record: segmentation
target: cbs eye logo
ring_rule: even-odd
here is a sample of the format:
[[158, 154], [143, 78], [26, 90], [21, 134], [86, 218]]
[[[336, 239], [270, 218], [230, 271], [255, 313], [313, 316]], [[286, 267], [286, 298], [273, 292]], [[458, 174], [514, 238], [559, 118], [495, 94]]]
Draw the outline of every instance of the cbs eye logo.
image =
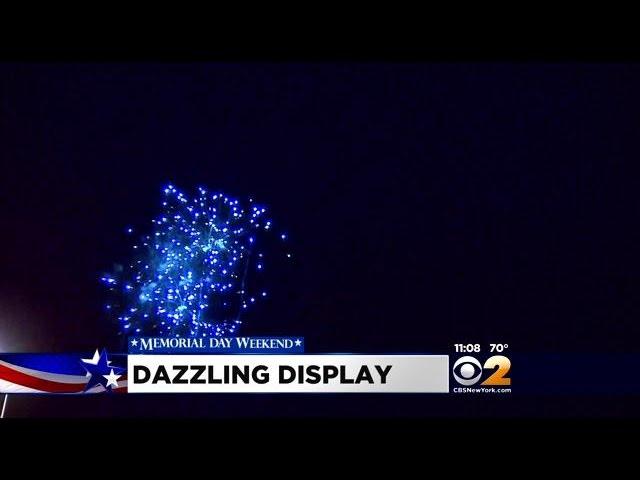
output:
[[486, 386], [506, 386], [511, 385], [511, 379], [506, 376], [510, 370], [511, 364], [510, 360], [504, 356], [496, 355], [488, 358], [483, 365], [474, 357], [470, 356], [464, 356], [458, 359], [454, 364], [452, 370], [452, 374], [455, 379], [460, 385], [467, 386], [475, 385], [481, 378], [485, 370], [493, 370], [493, 373], [480, 384]]

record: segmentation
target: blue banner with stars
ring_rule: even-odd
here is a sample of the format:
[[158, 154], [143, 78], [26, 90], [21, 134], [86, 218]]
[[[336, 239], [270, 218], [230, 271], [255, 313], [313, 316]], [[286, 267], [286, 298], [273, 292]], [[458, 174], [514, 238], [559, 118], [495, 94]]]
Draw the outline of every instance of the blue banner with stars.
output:
[[191, 338], [133, 337], [128, 338], [128, 354], [204, 354], [208, 353], [219, 354], [291, 354], [304, 353], [304, 337], [213, 337]]

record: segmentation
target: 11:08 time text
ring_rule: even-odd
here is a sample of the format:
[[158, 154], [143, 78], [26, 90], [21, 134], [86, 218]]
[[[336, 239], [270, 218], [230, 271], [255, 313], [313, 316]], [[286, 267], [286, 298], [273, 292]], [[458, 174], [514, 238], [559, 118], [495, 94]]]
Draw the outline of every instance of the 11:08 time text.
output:
[[[465, 344], [459, 343], [454, 344], [454, 348], [457, 353], [479, 353], [481, 350], [481, 345], [477, 343], [469, 343]], [[501, 353], [508, 348], [508, 344], [504, 343], [490, 343], [489, 346], [489, 350], [492, 354], [494, 352]]]

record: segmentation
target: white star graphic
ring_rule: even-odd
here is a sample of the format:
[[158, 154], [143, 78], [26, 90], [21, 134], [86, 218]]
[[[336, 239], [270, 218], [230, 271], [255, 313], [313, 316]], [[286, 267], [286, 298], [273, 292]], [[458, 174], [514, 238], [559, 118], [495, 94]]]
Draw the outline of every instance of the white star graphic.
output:
[[296, 339], [295, 342], [294, 341], [296, 347], [297, 347], [301, 346], [302, 342], [300, 339]]
[[136, 346], [138, 345], [138, 341], [136, 339], [132, 339], [134, 340], [131, 340], [131, 345], [135, 347]]
[[88, 364], [97, 365], [98, 361], [99, 361], [100, 355], [98, 350], [97, 348], [92, 359], [81, 359], [82, 361], [83, 362]]
[[[98, 349], [97, 348], [92, 359], [80, 359], [85, 363], [95, 365], [98, 363], [100, 356]], [[91, 373], [87, 372], [86, 371], [85, 377], [91, 377]]]
[[117, 388], [118, 386], [117, 380], [122, 376], [114, 374], [114, 370], [112, 368], [109, 375], [103, 375], [103, 376], [107, 381], [106, 387], [108, 387], [111, 385]]
[[[100, 359], [100, 354], [98, 349], [97, 348], [94, 354], [92, 359], [81, 359], [82, 362], [93, 365], [97, 365]], [[86, 371], [85, 377], [91, 377], [91, 373], [87, 372]], [[106, 364], [110, 366], [112, 361], [108, 360]]]

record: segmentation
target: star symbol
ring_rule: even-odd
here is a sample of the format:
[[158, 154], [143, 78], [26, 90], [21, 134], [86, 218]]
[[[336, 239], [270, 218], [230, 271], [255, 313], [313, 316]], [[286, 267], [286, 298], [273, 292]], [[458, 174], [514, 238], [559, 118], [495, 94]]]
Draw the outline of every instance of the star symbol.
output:
[[98, 362], [100, 358], [100, 355], [98, 349], [96, 349], [92, 359], [82, 359], [81, 358], [82, 362], [93, 365], [97, 365]]
[[294, 342], [294, 343], [296, 347], [300, 347], [302, 343], [303, 342], [299, 339], [296, 339]]
[[113, 368], [111, 368], [110, 373], [109, 375], [101, 375], [107, 380], [106, 389], [110, 386], [116, 387], [117, 389], [118, 385], [117, 380], [122, 376], [120, 375], [116, 375]]
[[[81, 359], [81, 361], [90, 365], [97, 365], [98, 362], [100, 357], [98, 349], [96, 349], [92, 359]], [[91, 372], [90, 374], [88, 370], [85, 375], [87, 377], [91, 377]]]
[[131, 339], [131, 345], [135, 347], [138, 345], [138, 341], [137, 339], [133, 339], [132, 341]]
[[[100, 385], [110, 392], [111, 390], [111, 386], [114, 382], [113, 377], [109, 378], [107, 374], [119, 376], [124, 370], [124, 368], [116, 367], [112, 367], [107, 355], [106, 349], [103, 349], [102, 352], [96, 351], [92, 359], [81, 359], [83, 368], [86, 370], [88, 379], [84, 390], [85, 392], [98, 385]], [[105, 383], [104, 378], [109, 382]], [[115, 384], [117, 387], [117, 382]]]

